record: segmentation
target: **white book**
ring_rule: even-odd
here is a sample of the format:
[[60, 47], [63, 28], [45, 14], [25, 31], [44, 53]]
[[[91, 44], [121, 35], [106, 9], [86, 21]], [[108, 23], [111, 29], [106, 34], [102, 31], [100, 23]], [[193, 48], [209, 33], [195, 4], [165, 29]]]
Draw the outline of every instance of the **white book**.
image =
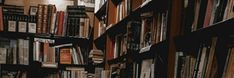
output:
[[19, 57], [18, 61], [19, 59], [19, 64], [24, 64], [24, 40], [22, 39], [18, 39], [18, 47], [19, 51], [18, 52], [19, 56], [17, 57]]
[[25, 65], [29, 65], [29, 40], [24, 40], [24, 63]]
[[203, 47], [202, 52], [200, 59], [199, 68], [197, 74], [197, 78], [202, 78], [203, 67], [205, 63], [204, 64], [206, 55], [207, 47]]
[[81, 62], [81, 64], [84, 64], [83, 54], [82, 53], [80, 47], [77, 47], [77, 52], [79, 56], [78, 58], [80, 58]]
[[8, 31], [12, 32], [16, 32], [16, 21], [8, 21]]
[[76, 51], [75, 48], [73, 48], [69, 51], [72, 51], [72, 56], [73, 64], [79, 64]]
[[160, 39], [159, 40], [160, 42], [163, 41], [163, 34], [164, 30], [163, 32], [165, 20], [164, 21], [165, 16], [164, 18], [165, 14], [166, 13], [162, 13], [161, 20], [160, 35]]
[[28, 32], [31, 33], [36, 33], [36, 28], [37, 24], [35, 23], [30, 23], [29, 21], [28, 26]]
[[58, 64], [56, 63], [51, 64], [53, 63], [47, 63], [43, 62], [42, 65], [42, 67], [55, 68], [59, 67], [58, 66]]
[[35, 52], [34, 50], [35, 56], [35, 61], [40, 61], [40, 50], [41, 46], [40, 48], [40, 42], [36, 41], [38, 42], [35, 42]]
[[18, 32], [26, 32], [27, 28], [27, 23], [23, 21], [19, 21], [18, 30]]
[[141, 73], [140, 78], [150, 78], [150, 73], [151, 67], [153, 60], [154, 59], [146, 59], [148, 60], [143, 60], [142, 62]]
[[138, 74], [139, 70], [139, 64], [136, 64], [136, 78], [140, 78], [137, 76], [139, 76], [139, 72]]
[[123, 16], [123, 10], [122, 12], [123, 8], [122, 1], [119, 5], [119, 21], [122, 20]]
[[151, 64], [151, 69], [150, 73], [151, 71], [150, 78], [155, 78], [154, 75], [155, 64]]
[[10, 40], [10, 48], [12, 48], [13, 58], [12, 57], [13, 61], [13, 64], [17, 64], [17, 41], [15, 40]]
[[5, 48], [0, 48], [0, 64], [6, 64], [6, 59], [7, 49]]

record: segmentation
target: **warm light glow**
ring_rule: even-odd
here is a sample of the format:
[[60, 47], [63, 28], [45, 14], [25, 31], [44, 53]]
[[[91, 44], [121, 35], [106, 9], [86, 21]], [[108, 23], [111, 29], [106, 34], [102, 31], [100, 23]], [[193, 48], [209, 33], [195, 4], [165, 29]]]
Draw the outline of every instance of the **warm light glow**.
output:
[[46, 3], [51, 4], [55, 4], [57, 9], [57, 11], [65, 11], [66, 10], [66, 6], [69, 5], [73, 5], [75, 3], [73, 1], [65, 0], [47, 0], [48, 2]]

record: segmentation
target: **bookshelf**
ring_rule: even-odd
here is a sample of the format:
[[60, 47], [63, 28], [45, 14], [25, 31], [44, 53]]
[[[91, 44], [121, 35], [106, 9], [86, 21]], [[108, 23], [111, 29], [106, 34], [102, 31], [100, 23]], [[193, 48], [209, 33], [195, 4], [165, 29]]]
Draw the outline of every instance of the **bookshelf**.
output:
[[[147, 46], [141, 47], [143, 48], [138, 48], [134, 45], [138, 45], [140, 43], [129, 44], [136, 47], [134, 48], [128, 48], [126, 44], [121, 44], [125, 41], [124, 38], [127, 37], [133, 33], [128, 33], [132, 30], [130, 28], [129, 30], [131, 24], [134, 25], [141, 25], [141, 24], [137, 22], [140, 21], [141, 22], [145, 17], [146, 19], [150, 18], [150, 14], [148, 18], [147, 14], [152, 12], [152, 16], [156, 16], [158, 12], [166, 15], [168, 7], [169, 1], [163, 1], [162, 4], [159, 4], [158, 1], [150, 1], [152, 0], [147, 1], [135, 0], [137, 1], [129, 0], [107, 0], [107, 10], [106, 15], [107, 13], [106, 26], [107, 24], [106, 30], [103, 35], [97, 36], [95, 40], [95, 44], [97, 48], [98, 49], [102, 50], [106, 54], [104, 70], [111, 72], [113, 72], [113, 65], [115, 71], [115, 65], [120, 65], [119, 69], [124, 71], [129, 75], [127, 76], [124, 75], [119, 77], [129, 77], [138, 78], [140, 75], [140, 73], [136, 72], [135, 69], [142, 69], [134, 66], [141, 65], [141, 64], [143, 60], [154, 59], [160, 58], [163, 61], [159, 62], [163, 64], [161, 64], [155, 65], [159, 67], [161, 66], [162, 69], [167, 68], [167, 62], [166, 64], [167, 60], [168, 41], [165, 35], [165, 40], [160, 40], [154, 43], [150, 43], [151, 47]], [[115, 47], [117, 43], [112, 43], [116, 41], [117, 41], [118, 37], [120, 37], [121, 45], [120, 53], [121, 54], [116, 56], [114, 51], [112, 49], [117, 50], [119, 49], [115, 49]], [[144, 47], [148, 47], [147, 51], [141, 50], [144, 52], [140, 53], [139, 53], [141, 49], [145, 48]], [[160, 74], [162, 75], [157, 74], [158, 76], [163, 78], [166, 77], [166, 74]], [[166, 73], [166, 69], [165, 71], [161, 71], [161, 73]], [[95, 16], [98, 18], [101, 16], [97, 15]], [[145, 12], [146, 16], [142, 16]], [[117, 11], [116, 14], [111, 12], [114, 12]], [[125, 51], [123, 48], [127, 48]], [[122, 7], [124, 6], [124, 10], [122, 10], [123, 8]], [[135, 38], [137, 39], [135, 40], [139, 39], [141, 38]], [[152, 7], [156, 7], [157, 8], [152, 8]], [[113, 53], [114, 55], [112, 55], [112, 51]], [[165, 23], [167, 23], [166, 20]], [[95, 26], [97, 25], [96, 23]], [[109, 74], [104, 74], [107, 75]]]
[[1, 56], [5, 56], [6, 58], [2, 57], [0, 67], [0, 77], [3, 78], [61, 78], [70, 78], [79, 77], [74, 73], [78, 73], [84, 77], [88, 75], [91, 70], [89, 64], [89, 51], [91, 50], [92, 46], [91, 47], [93, 29], [92, 24], [94, 7], [86, 7], [83, 5], [73, 5], [74, 1], [72, 0], [62, 2], [67, 3], [60, 6], [59, 2], [51, 1], [44, 1], [44, 3], [37, 0], [33, 1], [26, 0], [22, 0], [22, 4], [15, 4], [15, 2], [9, 0], [0, 6], [1, 11], [0, 12], [1, 20], [0, 24], [1, 50]]
[[[106, 19], [98, 19], [98, 22], [105, 20], [105, 30], [102, 35], [98, 35], [94, 38], [95, 46], [98, 49], [102, 50], [105, 54], [105, 60], [103, 68], [104, 68], [105, 74], [101, 74], [106, 76], [117, 77], [114, 73], [118, 72], [118, 77], [140, 78], [144, 74], [149, 76], [145, 78], [159, 77], [162, 78], [179, 78], [183, 77], [187, 78], [198, 77], [198, 78], [204, 76], [205, 78], [214, 77], [231, 77], [230, 72], [234, 72], [230, 70], [232, 61], [230, 57], [233, 50], [232, 40], [233, 30], [232, 26], [233, 24], [233, 12], [231, 12], [231, 7], [233, 5], [230, 0], [216, 1], [217, 0], [197, 1], [179, 0], [175, 1], [171, 0], [157, 0], [159, 1], [151, 0], [107, 0], [107, 3], [105, 5], [105, 11], [102, 9], [99, 11], [106, 12]], [[137, 22], [141, 23], [140, 24], [141, 30], [137, 30]], [[145, 73], [146, 70], [140, 70], [143, 69], [150, 69], [149, 67], [154, 67], [147, 71], [152, 71]], [[123, 71], [129, 71], [126, 73], [130, 76], [124, 76]], [[95, 16], [99, 18], [104, 15], [96, 14]], [[147, 61], [151, 66], [145, 66]], [[98, 24], [94, 24], [94, 28], [96, 28]], [[135, 25], [135, 28], [131, 27], [132, 24]], [[140, 38], [137, 36], [140, 31]], [[148, 38], [148, 42], [143, 41]], [[190, 73], [183, 73], [183, 71], [188, 72]], [[125, 40], [127, 43], [123, 44]], [[191, 65], [197, 65], [195, 67]], [[211, 69], [213, 65], [214, 69]], [[121, 71], [116, 71], [118, 69]], [[130, 42], [127, 40], [130, 39]], [[132, 49], [128, 47], [132, 47]]]

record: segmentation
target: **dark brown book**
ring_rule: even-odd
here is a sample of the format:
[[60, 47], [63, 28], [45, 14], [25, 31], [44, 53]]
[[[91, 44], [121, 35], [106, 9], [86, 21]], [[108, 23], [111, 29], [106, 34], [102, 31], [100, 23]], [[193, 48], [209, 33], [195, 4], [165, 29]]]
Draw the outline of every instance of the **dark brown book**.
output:
[[49, 21], [48, 20], [48, 5], [44, 5], [43, 8], [44, 6], [43, 10], [44, 8], [42, 18], [43, 18], [42, 23], [42, 33], [46, 33], [46, 28], [47, 30], [48, 25], [47, 25]]
[[233, 61], [234, 57], [234, 48], [231, 48], [230, 52], [229, 50], [229, 57], [227, 63], [228, 61], [226, 69], [224, 76], [224, 78], [232, 78], [234, 75], [233, 76], [234, 70], [233, 71], [234, 63], [234, 59]]
[[38, 11], [37, 18], [38, 16], [37, 23], [37, 27], [36, 32], [38, 33], [42, 33], [42, 28], [43, 14], [43, 9], [44, 11], [43, 6], [45, 5], [39, 4], [38, 7]]

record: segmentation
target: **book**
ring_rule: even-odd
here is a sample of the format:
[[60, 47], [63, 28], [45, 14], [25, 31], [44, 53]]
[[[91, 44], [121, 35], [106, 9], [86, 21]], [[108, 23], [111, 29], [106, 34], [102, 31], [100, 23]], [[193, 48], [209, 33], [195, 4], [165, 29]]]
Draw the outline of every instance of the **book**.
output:
[[7, 49], [5, 48], [0, 48], [0, 52], [1, 50], [0, 55], [0, 63], [2, 64], [6, 64], [6, 59]]
[[15, 16], [10, 16], [9, 20], [8, 21], [8, 31], [11, 32], [16, 32], [16, 25], [17, 27], [16, 23]]
[[153, 64], [153, 59], [148, 59], [150, 60], [143, 60], [142, 63], [141, 71], [140, 78], [150, 78], [150, 75], [152, 71], [151, 68], [152, 62]]
[[217, 44], [216, 41], [217, 43], [217, 38], [215, 37], [213, 38], [212, 39], [211, 48], [209, 53], [208, 60], [207, 64], [206, 69], [205, 77], [208, 78], [210, 78], [211, 71], [212, 67], [213, 61], [215, 57], [214, 58], [216, 45]]
[[43, 10], [44, 6], [45, 5], [39, 4], [38, 5], [38, 10], [37, 19], [38, 17], [37, 22], [37, 27], [36, 32], [38, 33], [42, 33], [42, 29], [43, 25], [42, 22], [43, 24], [43, 14], [44, 8]]
[[27, 20], [24, 19], [27, 19], [26, 16], [19, 16], [20, 20], [19, 18], [18, 27], [18, 32], [22, 32], [26, 33], [27, 31]]
[[211, 15], [213, 8], [212, 9], [213, 4], [213, 0], [208, 0], [207, 7], [206, 8], [206, 12], [204, 22], [204, 27], [208, 27], [206, 26], [210, 25], [210, 21], [211, 17], [212, 13]]
[[61, 48], [60, 51], [60, 64], [72, 64], [72, 57], [70, 48]]
[[[37, 29], [36, 16], [28, 16], [29, 21], [28, 19], [29, 23], [28, 21], [28, 32], [31, 33], [37, 33], [38, 27]], [[40, 29], [39, 28], [39, 30], [40, 30]]]
[[58, 21], [58, 26], [57, 24], [58, 28], [57, 26], [57, 31], [56, 35], [62, 36], [63, 29], [63, 25], [64, 21], [63, 23], [64, 19], [64, 13], [65, 12], [61, 11], [60, 10], [59, 14], [58, 18], [59, 16]]

